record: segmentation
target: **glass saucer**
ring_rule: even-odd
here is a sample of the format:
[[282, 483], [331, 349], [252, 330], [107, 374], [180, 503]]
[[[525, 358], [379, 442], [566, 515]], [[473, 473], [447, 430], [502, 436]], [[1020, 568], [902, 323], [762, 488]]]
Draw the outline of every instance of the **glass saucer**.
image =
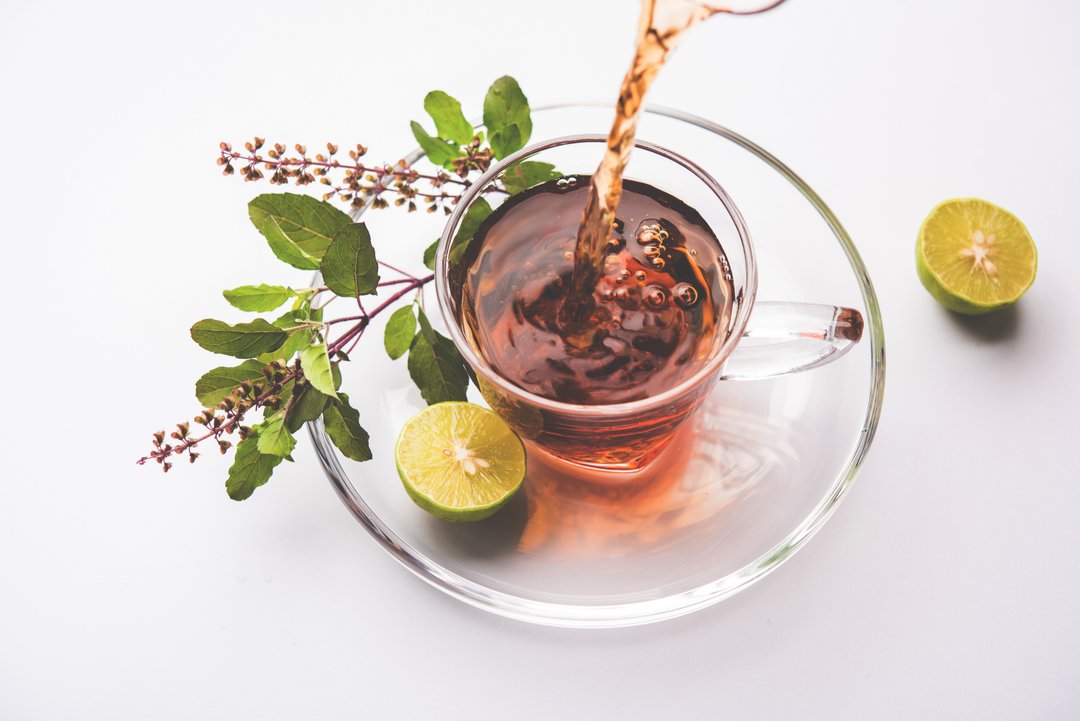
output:
[[[881, 409], [885, 366], [881, 317], [873, 287], [851, 239], [816, 193], [777, 159], [748, 140], [714, 123], [672, 109], [650, 108], [642, 119], [638, 138], [665, 137], [665, 146], [697, 162], [723, 185], [745, 217], [759, 258], [759, 299], [829, 303], [861, 309], [867, 324], [863, 341], [838, 362], [807, 372], [764, 381], [723, 381], [666, 452], [633, 482], [614, 484], [573, 478], [540, 456], [532, 454], [525, 489], [493, 518], [474, 524], [447, 524], [415, 507], [398, 481], [392, 451], [396, 430], [424, 405], [401, 360], [393, 363], [380, 352], [356, 353], [344, 389], [358, 402], [375, 458], [362, 464], [341, 458], [318, 423], [310, 431], [319, 459], [339, 496], [365, 529], [406, 568], [453, 597], [496, 614], [540, 624], [592, 628], [636, 625], [668, 619], [709, 606], [749, 586], [785, 561], [825, 523], [849, 489], [872, 442]], [[532, 141], [576, 133], [605, 133], [613, 113], [610, 105], [580, 103], [535, 108]], [[399, 222], [370, 215], [379, 258], [417, 268], [422, 251], [438, 233], [438, 220], [432, 218], [431, 233], [418, 232], [415, 215], [391, 233], [385, 224]], [[380, 337], [383, 324], [375, 323], [368, 332]], [[392, 234], [394, 243], [379, 244]]]

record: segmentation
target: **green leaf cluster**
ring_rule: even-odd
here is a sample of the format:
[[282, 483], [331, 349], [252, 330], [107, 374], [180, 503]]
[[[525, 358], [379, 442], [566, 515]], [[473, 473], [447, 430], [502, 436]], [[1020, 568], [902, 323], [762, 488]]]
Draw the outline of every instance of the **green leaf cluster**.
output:
[[[345, 457], [361, 462], [371, 458], [369, 437], [347, 395], [339, 391], [344, 353], [327, 346], [322, 308], [313, 305], [316, 294], [327, 290], [341, 297], [356, 298], [377, 293], [380, 280], [379, 265], [368, 227], [328, 203], [306, 195], [285, 192], [259, 195], [247, 205], [250, 220], [277, 258], [298, 270], [320, 270], [326, 288], [296, 288], [275, 284], [242, 285], [222, 292], [228, 303], [241, 311], [259, 313], [277, 311], [281, 315], [232, 324], [216, 319], [200, 320], [191, 327], [191, 338], [205, 350], [242, 360], [238, 365], [214, 367], [197, 380], [194, 394], [205, 408], [223, 408], [236, 403], [241, 390], [263, 383], [275, 373], [274, 400], [263, 405], [263, 420], [244, 430], [225, 484], [230, 498], [244, 500], [266, 483], [282, 460], [290, 460], [298, 442], [295, 435], [305, 424], [322, 418], [327, 435]], [[441, 90], [432, 91], [424, 98], [424, 109], [434, 124], [434, 134], [412, 121], [412, 132], [432, 163], [456, 171], [455, 159], [485, 155], [485, 138], [491, 152], [485, 157], [501, 159], [525, 146], [533, 132], [528, 100], [515, 80], [504, 75], [490, 86], [483, 104], [483, 130], [474, 127], [464, 115], [460, 102]], [[464, 400], [473, 374], [450, 339], [435, 331], [421, 306], [415, 302], [396, 309], [386, 323], [383, 343], [390, 359], [407, 357], [407, 370], [427, 404]], [[501, 179], [510, 194], [560, 176], [550, 164], [525, 160], [513, 166]], [[469, 207], [450, 246], [451, 260], [459, 262], [483, 221], [494, 211], [482, 197]], [[423, 265], [434, 268], [436, 243], [424, 250]]]
[[465, 401], [471, 374], [465, 361], [451, 340], [433, 329], [423, 309], [415, 306], [408, 306], [398, 309], [389, 320], [384, 331], [384, 345], [388, 355], [395, 360], [408, 353], [407, 365], [410, 376], [428, 404], [450, 401]]
[[[412, 121], [410, 125], [414, 137], [431, 162], [451, 170], [455, 169], [454, 160], [465, 157], [470, 147], [479, 147], [485, 136], [485, 132], [475, 129], [463, 114], [460, 102], [443, 91], [437, 90], [427, 94], [423, 107], [435, 125], [435, 133], [431, 134], [418, 122]], [[498, 78], [490, 87], [484, 99], [483, 122], [489, 146], [495, 159], [501, 159], [525, 146], [532, 133], [531, 111], [527, 99], [516, 80], [508, 75]]]
[[[269, 363], [295, 360], [291, 367], [293, 378], [283, 385], [276, 408], [265, 407], [264, 417], [236, 447], [236, 456], [225, 487], [232, 498], [242, 501], [267, 481], [282, 459], [290, 460], [297, 442], [295, 435], [306, 423], [323, 418], [328, 434], [346, 456], [360, 461], [370, 458], [366, 433], [360, 424], [358, 411], [349, 406], [348, 399], [337, 391], [341, 383], [340, 366], [344, 353], [331, 354], [324, 340], [323, 309], [312, 306], [316, 288], [296, 290], [282, 285], [259, 284], [242, 286], [222, 292], [227, 301], [237, 309], [253, 312], [274, 311], [292, 299], [292, 307], [272, 321], [262, 318], [235, 324], [213, 319], [200, 320], [190, 329], [193, 340], [208, 351], [247, 360], [236, 366], [221, 366], [208, 371], [196, 383], [196, 396], [205, 407], [212, 408], [234, 395], [242, 383], [262, 382]], [[376, 293], [379, 281], [379, 266], [366, 224], [353, 222], [347, 215], [327, 203], [307, 196], [282, 193], [258, 196], [249, 203], [249, 217], [277, 257], [295, 268], [320, 270], [328, 290], [338, 296], [355, 298]]]

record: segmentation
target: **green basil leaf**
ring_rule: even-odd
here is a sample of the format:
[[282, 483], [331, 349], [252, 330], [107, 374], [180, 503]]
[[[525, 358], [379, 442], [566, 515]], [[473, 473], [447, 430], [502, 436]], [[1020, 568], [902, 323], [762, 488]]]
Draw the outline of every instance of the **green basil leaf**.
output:
[[243, 311], [262, 312], [273, 310], [282, 305], [293, 294], [288, 287], [261, 284], [257, 286], [242, 286], [229, 290], [223, 291], [223, 295], [230, 304]]
[[503, 185], [509, 193], [516, 194], [526, 189], [545, 182], [561, 178], [562, 174], [555, 170], [555, 166], [549, 163], [533, 161], [522, 161], [515, 164], [505, 172], [502, 178]]
[[484, 124], [487, 130], [493, 152], [496, 158], [500, 159], [521, 148], [527, 143], [532, 131], [530, 108], [526, 97], [515, 79], [509, 76], [503, 76], [496, 80], [488, 90], [484, 103]]
[[410, 375], [428, 404], [449, 401], [465, 401], [469, 380], [469, 375], [465, 367], [465, 362], [450, 340], [433, 330], [424, 312], [421, 308], [418, 315], [420, 330], [415, 337], [409, 351], [408, 364]]
[[[317, 329], [303, 329], [289, 332], [287, 340], [281, 347], [274, 351], [259, 355], [257, 360], [267, 363], [280, 359], [286, 361], [314, 340]], [[320, 308], [314, 310], [304, 309], [290, 310], [275, 320], [273, 324], [282, 329], [295, 327], [309, 321], [318, 322], [322, 320], [323, 312]]]
[[223, 399], [231, 394], [234, 389], [241, 383], [265, 379], [262, 373], [264, 364], [257, 360], [248, 360], [238, 366], [232, 367], [219, 367], [212, 369], [199, 378], [195, 387], [195, 394], [200, 403], [205, 407], [212, 408]]
[[459, 101], [440, 90], [435, 90], [427, 94], [424, 101], [424, 108], [435, 122], [436, 130], [440, 138], [452, 141], [460, 145], [468, 145], [474, 137], [474, 131], [472, 126], [464, 116]]
[[285, 419], [286, 428], [291, 432], [295, 433], [306, 423], [319, 418], [330, 398], [311, 386], [305, 386], [288, 412]]
[[436, 254], [439, 241], [439, 238], [425, 249], [423, 256], [423, 264], [430, 270], [435, 270]]
[[350, 406], [347, 394], [341, 394], [338, 399], [330, 401], [323, 413], [323, 418], [327, 434], [342, 454], [351, 459], [360, 462], [370, 460], [372, 456], [369, 444], [369, 435], [360, 424], [358, 411]]
[[396, 310], [390, 317], [385, 328], [384, 339], [384, 346], [390, 358], [395, 360], [401, 357], [408, 351], [416, 332], [416, 320], [412, 305], [407, 305]]
[[249, 436], [237, 444], [234, 461], [229, 470], [226, 488], [228, 495], [234, 500], [243, 500], [251, 496], [254, 490], [268, 481], [277, 465], [283, 460], [280, 456], [262, 454], [258, 448], [258, 433], [254, 431]]
[[257, 447], [259, 452], [266, 455], [286, 457], [290, 455], [295, 447], [296, 441], [292, 434], [286, 427], [285, 420], [280, 414], [266, 421], [258, 426], [257, 441]]
[[335, 233], [342, 227], [352, 222], [348, 215], [331, 205], [310, 196], [290, 193], [274, 193], [257, 196], [249, 204], [249, 215], [253, 224], [266, 239], [275, 255], [284, 262], [301, 269], [314, 270], [319, 268], [319, 264]]
[[231, 325], [218, 320], [204, 319], [193, 325], [191, 329], [191, 336], [198, 345], [209, 351], [241, 358], [252, 358], [261, 354], [280, 348], [287, 338], [286, 332], [262, 319], [256, 319], [250, 322]]
[[335, 234], [322, 260], [321, 269], [324, 281], [329, 289], [338, 296], [349, 297], [375, 293], [379, 279], [378, 266], [369, 233], [364, 223], [353, 223], [342, 228]]
[[463, 151], [454, 143], [430, 136], [419, 123], [412, 121], [410, 125], [414, 137], [431, 162], [442, 167], [452, 168], [452, 160], [464, 155]]
[[337, 397], [334, 381], [334, 375], [327, 352], [326, 344], [318, 344], [309, 346], [300, 351], [300, 363], [306, 379], [315, 389], [330, 397]]
[[451, 263], [456, 264], [461, 262], [472, 240], [483, 221], [492, 214], [493, 210], [489, 203], [482, 197], [477, 197], [469, 207], [459, 225], [457, 232], [452, 240], [449, 253]]
[[502, 129], [492, 134], [489, 143], [495, 158], [500, 160], [510, 155], [514, 152], [524, 147], [524, 143], [520, 126], [515, 124]]

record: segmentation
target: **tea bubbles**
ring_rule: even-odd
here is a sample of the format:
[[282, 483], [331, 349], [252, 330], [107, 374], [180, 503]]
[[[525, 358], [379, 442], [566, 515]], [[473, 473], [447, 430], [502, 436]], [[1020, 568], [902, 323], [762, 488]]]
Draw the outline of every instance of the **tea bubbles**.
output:
[[658, 309], [663, 307], [667, 301], [667, 294], [662, 287], [655, 285], [651, 285], [646, 287], [643, 293], [643, 299], [646, 305], [652, 309]]
[[610, 226], [593, 291], [592, 302], [586, 306], [594, 332], [586, 347], [568, 342], [560, 316], [570, 288], [582, 208], [590, 191], [586, 178], [573, 184], [550, 181], [503, 201], [473, 240], [488, 261], [470, 264], [461, 298], [475, 346], [500, 374], [539, 396], [575, 403], [609, 403], [635, 400], [671, 388], [701, 365], [697, 362], [718, 331], [727, 327], [731, 311], [731, 282], [726, 278], [723, 251], [714, 235], [684, 203], [656, 189], [628, 180], [615, 219]]
[[638, 225], [635, 235], [638, 244], [642, 246], [642, 252], [650, 264], [657, 270], [661, 271], [665, 269], [668, 261], [666, 257], [668, 253], [667, 243], [671, 237], [671, 230], [665, 226], [664, 222], [653, 218], [647, 218]]
[[676, 303], [682, 308], [687, 309], [694, 307], [699, 301], [700, 297], [700, 293], [691, 283], [681, 282], [672, 287], [672, 292]]

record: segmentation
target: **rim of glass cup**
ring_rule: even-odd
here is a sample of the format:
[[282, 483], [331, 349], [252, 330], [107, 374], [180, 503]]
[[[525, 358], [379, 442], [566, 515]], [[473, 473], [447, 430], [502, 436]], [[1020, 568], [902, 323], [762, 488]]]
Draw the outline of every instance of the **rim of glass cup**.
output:
[[[647, 105], [642, 112], [681, 121], [712, 133], [746, 150], [784, 177], [814, 207], [841, 246], [859, 284], [866, 312], [866, 337], [870, 345], [871, 374], [864, 421], [846, 463], [823, 498], [800, 523], [777, 544], [737, 570], [684, 591], [657, 598], [599, 605], [535, 600], [486, 586], [455, 573], [410, 546], [372, 510], [348, 477], [320, 419], [309, 425], [309, 435], [324, 471], [341, 500], [370, 535], [405, 568], [435, 588], [464, 603], [507, 618], [549, 626], [590, 629], [616, 628], [649, 624], [680, 617], [721, 602], [764, 578], [804, 546], [831, 516], [852, 485], [866, 457], [878, 428], [884, 396], [885, 360], [884, 335], [877, 296], [865, 266], [847, 231], [816, 192], [775, 156], [739, 134], [705, 118], [671, 108]], [[534, 113], [576, 109], [614, 108], [610, 102], [585, 100], [551, 103], [532, 108]], [[425, 155], [418, 147], [404, 158], [411, 164]]]
[[449, 250], [453, 238], [468, 207], [487, 186], [508, 168], [520, 161], [558, 147], [587, 143], [606, 144], [606, 136], [598, 134], [577, 134], [548, 139], [519, 150], [493, 165], [467, 189], [449, 217], [440, 238], [436, 255], [436, 294], [441, 314], [454, 343], [469, 365], [502, 390], [538, 407], [555, 412], [591, 415], [628, 414], [643, 412], [663, 405], [691, 391], [718, 373], [741, 339], [749, 320], [757, 291], [757, 267], [752, 243], [743, 216], [722, 186], [702, 167], [681, 155], [654, 143], [642, 140], [635, 140], [635, 150], [650, 152], [679, 165], [690, 172], [716, 196], [734, 223], [745, 262], [742, 283], [742, 294], [726, 337], [714, 354], [698, 371], [671, 388], [651, 397], [617, 404], [591, 405], [567, 403], [537, 395], [517, 385], [494, 370], [475, 350], [466, 338], [455, 315], [449, 284], [450, 263]]

